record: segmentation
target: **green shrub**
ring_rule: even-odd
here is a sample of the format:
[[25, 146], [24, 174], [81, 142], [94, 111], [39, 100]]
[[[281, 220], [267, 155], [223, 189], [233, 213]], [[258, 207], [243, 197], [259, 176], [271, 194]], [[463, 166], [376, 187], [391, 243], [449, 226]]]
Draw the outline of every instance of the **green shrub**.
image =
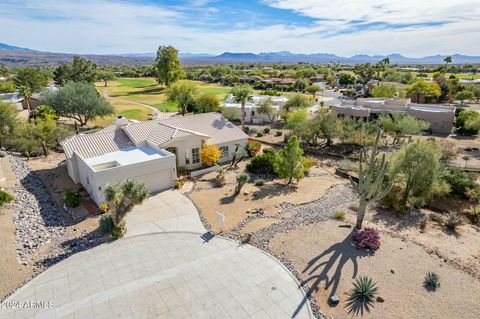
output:
[[334, 211], [332, 215], [335, 219], [340, 220], [344, 220], [346, 216], [346, 212], [345, 211], [341, 211], [337, 210], [339, 211]]
[[264, 185], [265, 183], [266, 182], [262, 179], [257, 179], [256, 181], [255, 179], [254, 185], [258, 187], [260, 187]]
[[282, 136], [283, 132], [279, 130], [280, 131], [276, 131], [275, 135], [278, 136]]
[[467, 189], [474, 189], [479, 187], [477, 181], [477, 174], [472, 172], [466, 172], [460, 169], [447, 169], [444, 174], [443, 178], [450, 186], [451, 190], [451, 194], [457, 195], [466, 198], [466, 193]]
[[117, 239], [123, 237], [126, 232], [126, 224], [124, 220], [122, 220], [118, 226], [114, 227], [114, 228], [111, 232], [112, 237]]
[[264, 153], [268, 153], [273, 154], [275, 153], [275, 150], [271, 147], [266, 147], [268, 148], [264, 148], [262, 152]]
[[109, 208], [107, 204], [106, 203], [102, 203], [99, 207], [99, 209], [101, 213], [105, 213], [107, 212]]
[[0, 189], [0, 207], [6, 204], [8, 204], [12, 202], [13, 200], [13, 196], [9, 193], [5, 191], [2, 189]]
[[75, 192], [70, 189], [66, 189], [64, 192], [64, 200], [67, 207], [72, 208], [78, 207], [80, 204], [80, 195], [76, 192]]
[[264, 134], [261, 132], [257, 132], [256, 136], [259, 137], [263, 137]]
[[440, 286], [440, 278], [438, 274], [434, 272], [430, 272], [429, 270], [426, 275], [424, 281], [424, 287], [428, 289], [435, 290]]
[[359, 302], [364, 303], [372, 303], [378, 291], [376, 284], [372, 282], [372, 279], [367, 276], [363, 276], [356, 279], [354, 283], [353, 282], [354, 287], [352, 295], [352, 299]]
[[246, 134], [249, 134], [250, 130], [250, 127], [246, 126], [243, 128], [243, 129]]
[[270, 132], [270, 128], [266, 127], [268, 128], [264, 128], [263, 132], [266, 134], [268, 134]]
[[263, 153], [256, 156], [249, 162], [246, 166], [247, 171], [254, 174], [275, 174], [274, 169], [274, 164], [276, 156], [275, 153], [271, 153], [267, 152], [268, 153]]
[[113, 220], [110, 214], [104, 214], [106, 215], [102, 215], [99, 220], [99, 226], [100, 230], [103, 234], [110, 233], [114, 230], [115, 226], [114, 225]]
[[318, 162], [316, 158], [311, 156], [304, 158], [304, 164], [303, 162], [304, 170], [305, 172], [309, 172], [311, 168], [315, 166], [317, 163]]
[[247, 143], [247, 152], [250, 157], [254, 156], [260, 152], [261, 147], [261, 143], [257, 141], [253, 140], [248, 140]]

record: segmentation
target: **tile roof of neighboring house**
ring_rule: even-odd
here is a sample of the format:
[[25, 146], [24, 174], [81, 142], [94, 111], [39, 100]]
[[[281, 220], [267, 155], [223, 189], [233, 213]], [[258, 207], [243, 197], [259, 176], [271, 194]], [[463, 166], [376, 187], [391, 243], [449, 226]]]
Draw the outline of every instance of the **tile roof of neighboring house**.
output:
[[242, 139], [248, 138], [248, 135], [246, 134], [239, 128], [229, 121], [220, 113], [205, 113], [201, 114], [198, 114], [174, 117], [159, 121], [160, 123], [175, 127], [209, 136], [208, 143], [213, 144], [219, 144]]
[[106, 128], [94, 133], [81, 134], [70, 137], [61, 142], [63, 148], [67, 158], [72, 157], [74, 151], [75, 151], [84, 158], [99, 156], [104, 154], [121, 150], [129, 146], [134, 146], [134, 144], [123, 130], [121, 127], [110, 126]]
[[123, 126], [111, 125], [95, 133], [79, 134], [65, 140], [61, 143], [67, 158], [71, 157], [75, 151], [85, 158], [93, 157], [120, 150], [126, 147], [138, 145], [146, 141], [153, 143], [160, 146], [172, 139], [192, 135], [197, 135], [204, 136], [209, 144], [219, 144], [248, 138], [248, 136], [240, 129], [230, 122], [220, 113], [205, 113], [203, 114], [198, 114], [174, 117], [163, 120], [153, 120], [141, 122], [130, 122]]

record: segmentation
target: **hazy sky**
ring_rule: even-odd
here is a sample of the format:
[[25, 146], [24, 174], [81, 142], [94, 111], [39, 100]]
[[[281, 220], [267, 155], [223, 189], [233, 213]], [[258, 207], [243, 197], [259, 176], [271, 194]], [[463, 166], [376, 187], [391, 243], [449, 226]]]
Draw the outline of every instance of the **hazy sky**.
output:
[[190, 0], [176, 1], [130, 0], [119, 1], [109, 0], [24, 0], [18, 1], [0, 0], [0, 42], [44, 51], [78, 53], [127, 53], [154, 52], [159, 45], [171, 44], [183, 52], [201, 53], [244, 52], [265, 52], [286, 50], [304, 53], [332, 53], [347, 56], [359, 53], [374, 54], [399, 53], [413, 57], [437, 54], [448, 54], [459, 53], [480, 56], [480, 9], [479, 0], [247, 0], [240, 1], [226, 0]]

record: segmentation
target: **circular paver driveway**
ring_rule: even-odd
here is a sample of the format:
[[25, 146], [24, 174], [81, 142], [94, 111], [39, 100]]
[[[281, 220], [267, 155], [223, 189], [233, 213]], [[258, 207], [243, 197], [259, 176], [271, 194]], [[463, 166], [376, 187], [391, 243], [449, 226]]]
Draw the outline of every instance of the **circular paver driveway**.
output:
[[[0, 309], [0, 318], [280, 318], [313, 318], [308, 303], [304, 303], [304, 294], [291, 274], [276, 260], [252, 246], [240, 246], [235, 242], [218, 236], [205, 243], [198, 233], [173, 233], [151, 234], [124, 239], [76, 254], [45, 271], [8, 298], [8, 302], [20, 302], [15, 309]], [[35, 308], [25, 308], [25, 301], [33, 301], [37, 303]], [[41, 302], [45, 302], [42, 308], [38, 308]], [[48, 304], [53, 299], [54, 304]]]

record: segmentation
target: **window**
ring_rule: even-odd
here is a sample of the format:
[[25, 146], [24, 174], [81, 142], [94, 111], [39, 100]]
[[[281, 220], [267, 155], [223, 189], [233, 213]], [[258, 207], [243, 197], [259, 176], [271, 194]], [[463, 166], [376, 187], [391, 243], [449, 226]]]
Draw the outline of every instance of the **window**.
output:
[[229, 146], [222, 146], [218, 149], [221, 151], [221, 158], [224, 158], [229, 157]]
[[192, 151], [192, 164], [199, 164], [200, 162], [200, 149], [198, 148], [193, 148]]

